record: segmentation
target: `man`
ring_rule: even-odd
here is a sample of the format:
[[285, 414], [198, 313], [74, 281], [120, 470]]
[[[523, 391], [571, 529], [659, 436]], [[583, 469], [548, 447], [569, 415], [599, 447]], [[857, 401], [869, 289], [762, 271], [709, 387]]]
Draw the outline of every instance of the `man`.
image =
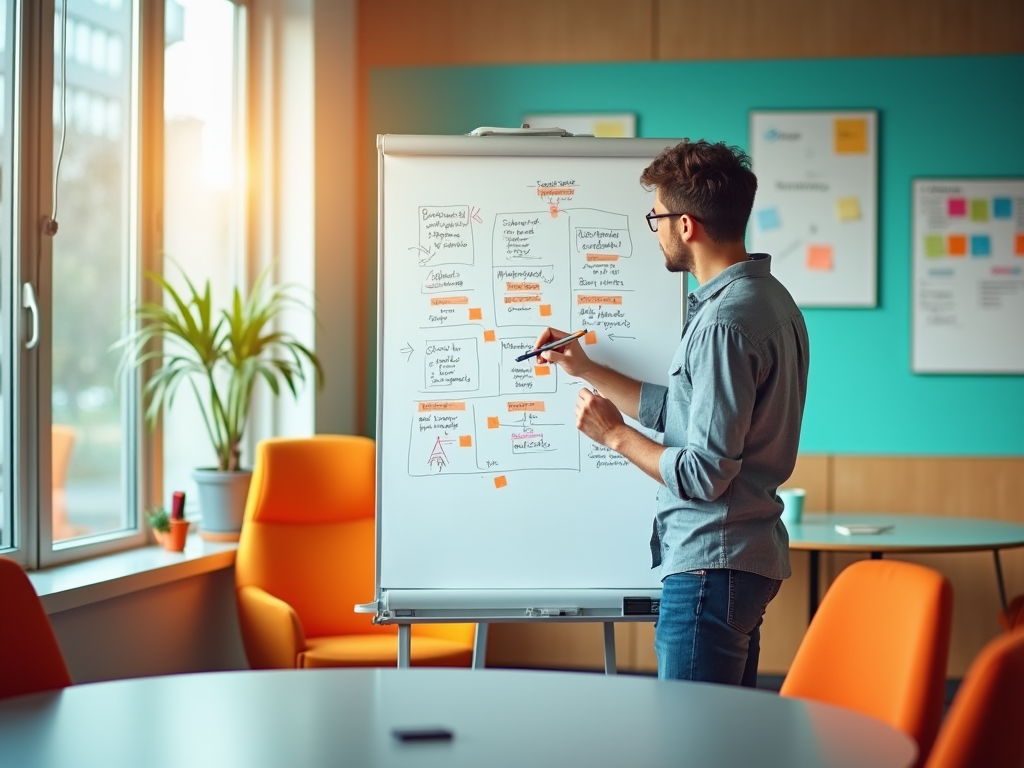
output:
[[[648, 223], [657, 235], [669, 272], [691, 272], [700, 287], [688, 297], [689, 311], [682, 339], [670, 366], [668, 386], [640, 382], [590, 360], [577, 341], [539, 355], [595, 387], [581, 390], [576, 407], [577, 427], [591, 439], [616, 451], [660, 483], [651, 547], [654, 567], [660, 567], [663, 587], [655, 640], [660, 678], [698, 680], [755, 687], [762, 615], [790, 571], [787, 533], [779, 518], [783, 507], [775, 492], [794, 470], [805, 398], [810, 346], [802, 314], [786, 289], [770, 273], [770, 255], [746, 253], [744, 235], [757, 185], [748, 157], [736, 147], [686, 140], [659, 155], [641, 175], [641, 184], [657, 192]], [[662, 443], [653, 441], [623, 422], [623, 413], [663, 435]], [[566, 336], [562, 331], [548, 329], [538, 338], [537, 346]]]

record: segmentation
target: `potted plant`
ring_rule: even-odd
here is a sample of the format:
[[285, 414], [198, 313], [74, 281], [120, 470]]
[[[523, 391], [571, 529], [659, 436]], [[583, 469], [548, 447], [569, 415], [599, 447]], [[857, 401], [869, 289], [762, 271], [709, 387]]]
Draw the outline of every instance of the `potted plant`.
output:
[[230, 308], [214, 311], [209, 280], [200, 292], [184, 273], [186, 290], [178, 292], [162, 275], [147, 272], [147, 278], [158, 284], [170, 300], [169, 305], [142, 301], [132, 312], [139, 321], [137, 328], [114, 346], [122, 349], [122, 366], [137, 369], [152, 361], [157, 364], [143, 391], [148, 403], [145, 420], [152, 426], [183, 383], [187, 383], [195, 395], [210, 440], [217, 457], [217, 467], [197, 468], [192, 474], [199, 490], [200, 534], [207, 539], [236, 540], [240, 531], [251, 471], [241, 466], [241, 445], [248, 419], [255, 382], [263, 379], [275, 396], [282, 393], [282, 383], [295, 397], [307, 377], [306, 363], [314, 369], [318, 386], [323, 386], [323, 368], [316, 354], [288, 332], [275, 329], [275, 321], [291, 307], [311, 311], [308, 305], [295, 295], [294, 286], [268, 284], [269, 267], [260, 274], [248, 296], [244, 297], [236, 286]]
[[177, 517], [168, 513], [164, 506], [147, 511], [146, 517], [154, 533], [154, 537], [158, 544], [162, 545], [167, 551], [180, 552], [184, 550], [188, 531], [191, 523], [182, 517]]

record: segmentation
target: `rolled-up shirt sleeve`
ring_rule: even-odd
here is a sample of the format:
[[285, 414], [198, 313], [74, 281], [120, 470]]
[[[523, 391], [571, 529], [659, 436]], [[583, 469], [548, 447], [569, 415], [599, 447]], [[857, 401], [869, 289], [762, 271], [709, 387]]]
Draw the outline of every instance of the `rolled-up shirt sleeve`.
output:
[[[696, 498], [711, 501], [722, 495], [739, 472], [742, 463], [745, 440], [751, 421], [762, 364], [762, 358], [755, 344], [735, 328], [720, 323], [702, 329], [690, 345], [684, 369], [675, 375], [692, 377], [692, 391], [687, 405], [680, 385], [670, 386], [663, 401], [662, 412], [665, 425], [665, 449], [660, 459], [660, 470], [664, 483], [673, 494], [682, 499]], [[674, 410], [679, 410], [678, 418], [683, 420], [678, 435], [673, 435]]]
[[666, 428], [666, 404], [669, 392], [667, 387], [642, 381], [640, 398], [638, 408], [638, 421], [643, 426], [658, 432], [664, 432]]

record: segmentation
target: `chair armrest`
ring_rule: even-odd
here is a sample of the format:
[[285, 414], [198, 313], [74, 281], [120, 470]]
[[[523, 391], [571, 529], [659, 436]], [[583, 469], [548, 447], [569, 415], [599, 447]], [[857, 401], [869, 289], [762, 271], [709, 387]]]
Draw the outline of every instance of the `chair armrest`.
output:
[[249, 585], [238, 588], [236, 592], [241, 632], [249, 664], [252, 669], [295, 668], [298, 656], [306, 647], [305, 635], [297, 613], [290, 605], [258, 587]]

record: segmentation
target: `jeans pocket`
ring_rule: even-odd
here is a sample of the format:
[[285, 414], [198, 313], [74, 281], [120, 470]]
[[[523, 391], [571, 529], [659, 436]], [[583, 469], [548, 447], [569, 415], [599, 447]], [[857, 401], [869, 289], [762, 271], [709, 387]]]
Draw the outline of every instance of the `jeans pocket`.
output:
[[780, 581], [749, 572], [731, 570], [729, 578], [729, 592], [728, 623], [735, 629], [746, 634], [752, 632], [760, 623], [768, 604], [776, 595], [781, 585]]

